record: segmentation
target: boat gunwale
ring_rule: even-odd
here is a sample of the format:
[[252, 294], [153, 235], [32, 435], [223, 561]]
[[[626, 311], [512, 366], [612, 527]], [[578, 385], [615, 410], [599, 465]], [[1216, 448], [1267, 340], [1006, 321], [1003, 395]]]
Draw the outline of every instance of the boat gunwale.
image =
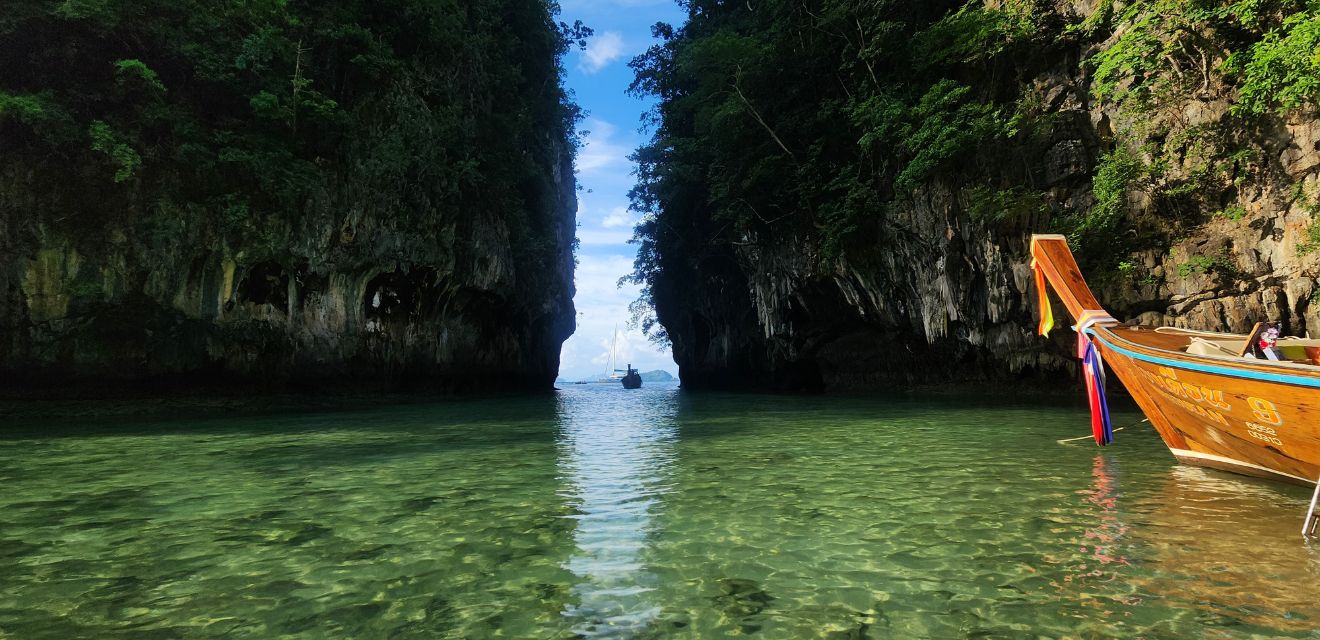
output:
[[[1154, 354], [1168, 354], [1166, 362], [1155, 362], [1164, 365], [1194, 369], [1209, 368], [1202, 373], [1307, 387], [1320, 387], [1320, 366], [1296, 363], [1250, 360], [1226, 356], [1193, 354], [1144, 344], [1127, 339], [1112, 330], [1114, 326], [1098, 324], [1087, 329], [1088, 333], [1098, 338], [1108, 346], [1126, 355], [1144, 360], [1161, 357]], [[1117, 344], [1108, 344], [1111, 341], [1132, 347], [1127, 350]], [[1139, 351], [1154, 352], [1142, 355]], [[1153, 331], [1152, 327], [1141, 327]]]

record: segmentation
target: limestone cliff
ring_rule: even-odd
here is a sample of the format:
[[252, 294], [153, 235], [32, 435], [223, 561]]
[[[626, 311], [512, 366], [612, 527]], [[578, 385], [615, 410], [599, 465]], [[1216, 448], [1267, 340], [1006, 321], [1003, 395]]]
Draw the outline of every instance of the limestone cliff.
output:
[[334, 382], [366, 387], [447, 390], [549, 389], [557, 371], [560, 345], [574, 330], [572, 275], [576, 201], [572, 162], [575, 109], [560, 88], [558, 63], [568, 44], [545, 4], [535, 0], [480, 0], [462, 9], [409, 0], [378, 11], [369, 5], [248, 7], [109, 2], [70, 6], [37, 3], [0, 21], [0, 61], [8, 70], [0, 84], [0, 373], [5, 391], [87, 384], [202, 382], [271, 385]]
[[[837, 34], [819, 49], [840, 67], [804, 93], [822, 113], [833, 103], [864, 105], [879, 117], [854, 107], [826, 120], [853, 149], [828, 154], [830, 129], [818, 128], [796, 139], [790, 123], [805, 126], [790, 91], [786, 58], [773, 58], [781, 75], [758, 94], [752, 62], [741, 62], [729, 73], [735, 90], [728, 111], [748, 120], [747, 139], [767, 139], [759, 148], [743, 141], [740, 151], [782, 157], [786, 184], [805, 176], [832, 186], [848, 174], [865, 176], [844, 197], [802, 180], [791, 192], [764, 183], [777, 202], [742, 190], [769, 161], [728, 183], [674, 186], [670, 173], [700, 174], [678, 162], [710, 163], [714, 171], [738, 170], [734, 154], [683, 158], [677, 106], [656, 137], [674, 150], [644, 169], [639, 205], [654, 216], [639, 229], [644, 251], [636, 278], [645, 284], [687, 386], [804, 389], [876, 388], [917, 383], [1070, 380], [1069, 344], [1036, 337], [1027, 245], [1032, 232], [1065, 232], [1075, 241], [1096, 294], [1118, 318], [1210, 330], [1246, 331], [1256, 320], [1279, 320], [1286, 334], [1319, 335], [1315, 214], [1320, 200], [1320, 125], [1313, 102], [1243, 114], [1250, 69], [1231, 75], [1230, 47], [1249, 49], [1271, 25], [1291, 24], [1283, 8], [1251, 24], [1156, 14], [1196, 3], [1170, 2], [996, 2], [924, 6], [936, 16], [923, 18], [911, 7], [884, 24], [910, 39], [920, 61], [876, 54], [883, 36], [860, 16], [832, 17], [829, 1], [777, 18], [785, 33]], [[650, 54], [653, 61], [699, 59], [712, 31], [743, 31], [750, 16], [725, 16], [716, 28], [709, 11]], [[897, 82], [886, 88], [887, 72], [907, 86], [924, 80], [933, 88], [903, 111]], [[908, 174], [927, 151], [952, 148], [915, 177]], [[835, 233], [832, 207], [849, 210], [847, 233]], [[993, 42], [956, 43], [997, 29], [1007, 36]], [[897, 69], [901, 61], [936, 68], [925, 76]], [[662, 64], [646, 80], [666, 96]], [[717, 147], [728, 134], [691, 134]], [[927, 124], [947, 115], [942, 128], [927, 136]], [[871, 138], [889, 140], [887, 148], [867, 149]], [[985, 123], [988, 133], [959, 140]], [[941, 67], [938, 51], [956, 50]], [[960, 89], [936, 94], [942, 82]]]
[[137, 244], [124, 228], [99, 228], [92, 239], [75, 225], [21, 223], [22, 209], [0, 217], [28, 241], [9, 244], [0, 260], [0, 367], [8, 388], [49, 387], [71, 382], [192, 381], [207, 383], [244, 382], [266, 384], [356, 380], [376, 389], [406, 387], [441, 390], [547, 389], [558, 370], [559, 347], [574, 329], [572, 245], [576, 204], [570, 158], [565, 151], [555, 169], [561, 198], [544, 215], [545, 256], [518, 255], [507, 222], [497, 213], [447, 212], [441, 236], [422, 239], [392, 221], [389, 212], [364, 213], [348, 201], [318, 219], [306, 220], [294, 234], [299, 244], [280, 256], [250, 256], [202, 236], [175, 238], [167, 250]]

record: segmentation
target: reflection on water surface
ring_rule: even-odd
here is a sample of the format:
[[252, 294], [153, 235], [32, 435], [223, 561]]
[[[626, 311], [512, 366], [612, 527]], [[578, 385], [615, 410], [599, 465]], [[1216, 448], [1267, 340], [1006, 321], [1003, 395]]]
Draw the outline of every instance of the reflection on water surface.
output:
[[583, 403], [573, 396], [562, 397], [559, 406], [562, 478], [567, 486], [561, 494], [573, 508], [575, 553], [566, 565], [580, 580], [572, 590], [574, 597], [563, 613], [572, 623], [571, 632], [584, 637], [627, 637], [645, 631], [663, 608], [650, 597], [658, 579], [645, 565], [643, 555], [652, 531], [652, 512], [670, 489], [669, 473], [674, 462], [677, 434], [674, 418], [678, 388], [670, 385], [660, 395], [648, 393], [647, 402], [639, 405], [633, 393], [597, 393], [593, 403]]
[[582, 637], [945, 638], [978, 637], [1312, 638], [1319, 620], [1320, 553], [1297, 535], [1308, 490], [1177, 465], [1150, 429], [1126, 429], [1108, 449], [1054, 442], [1087, 431], [1085, 408], [1009, 405], [951, 399], [806, 398], [686, 394], [663, 384], [628, 393], [613, 385], [580, 385], [549, 397], [438, 403], [349, 412], [172, 420], [9, 424], [0, 438], [0, 638], [559, 638]]

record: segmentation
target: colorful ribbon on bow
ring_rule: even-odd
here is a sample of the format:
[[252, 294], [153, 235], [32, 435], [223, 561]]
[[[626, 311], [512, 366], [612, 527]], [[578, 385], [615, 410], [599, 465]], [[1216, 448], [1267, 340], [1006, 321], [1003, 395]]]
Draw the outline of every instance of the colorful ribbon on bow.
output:
[[1113, 318], [1102, 311], [1088, 311], [1084, 311], [1075, 328], [1078, 336], [1077, 354], [1083, 365], [1091, 414], [1093, 432], [1097, 445], [1104, 446], [1112, 442], [1113, 434], [1105, 390], [1105, 374], [1102, 356], [1092, 341], [1087, 331], [1090, 327], [1098, 322], [1114, 322]]
[[[1091, 414], [1093, 434], [1098, 445], [1103, 446], [1112, 442], [1113, 435], [1105, 391], [1105, 372], [1102, 358], [1086, 331], [1092, 326], [1100, 322], [1118, 322], [1103, 310], [1088, 310], [1083, 312], [1074, 328], [1078, 333], [1077, 356], [1082, 362]], [[1034, 256], [1030, 267], [1034, 273], [1040, 311], [1040, 319], [1038, 329], [1040, 335], [1047, 336], [1054, 325], [1052, 310], [1046, 287], [1046, 276]]]
[[1038, 327], [1039, 336], [1047, 336], [1054, 325], [1052, 310], [1047, 291], [1045, 276], [1034, 256], [1031, 263], [1031, 268], [1034, 274], [1036, 288], [1038, 295], [1038, 306], [1040, 310], [1040, 319]]

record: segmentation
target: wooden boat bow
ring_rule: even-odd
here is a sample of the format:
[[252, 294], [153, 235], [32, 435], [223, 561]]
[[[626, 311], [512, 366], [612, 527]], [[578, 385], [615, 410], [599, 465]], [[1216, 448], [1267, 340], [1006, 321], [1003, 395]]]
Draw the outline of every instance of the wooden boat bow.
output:
[[1102, 315], [1113, 318], [1103, 308], [1090, 290], [1083, 277], [1064, 236], [1048, 234], [1035, 234], [1031, 239], [1032, 268], [1036, 275], [1038, 294], [1042, 302], [1041, 312], [1043, 317], [1049, 314], [1047, 296], [1041, 279], [1047, 280], [1072, 316], [1079, 321], [1086, 315]]
[[1046, 285], [1051, 285], [1071, 316], [1077, 321], [1078, 355], [1087, 371], [1096, 441], [1104, 445], [1107, 419], [1102, 363], [1108, 363], [1179, 461], [1295, 483], [1313, 484], [1320, 475], [1320, 368], [1309, 364], [1248, 359], [1221, 352], [1201, 353], [1190, 350], [1196, 337], [1211, 336], [1226, 344], [1247, 340], [1245, 335], [1121, 325], [1105, 310], [1090, 291], [1063, 235], [1034, 235], [1031, 244], [1032, 265], [1041, 309], [1040, 331], [1044, 334], [1054, 325]]

